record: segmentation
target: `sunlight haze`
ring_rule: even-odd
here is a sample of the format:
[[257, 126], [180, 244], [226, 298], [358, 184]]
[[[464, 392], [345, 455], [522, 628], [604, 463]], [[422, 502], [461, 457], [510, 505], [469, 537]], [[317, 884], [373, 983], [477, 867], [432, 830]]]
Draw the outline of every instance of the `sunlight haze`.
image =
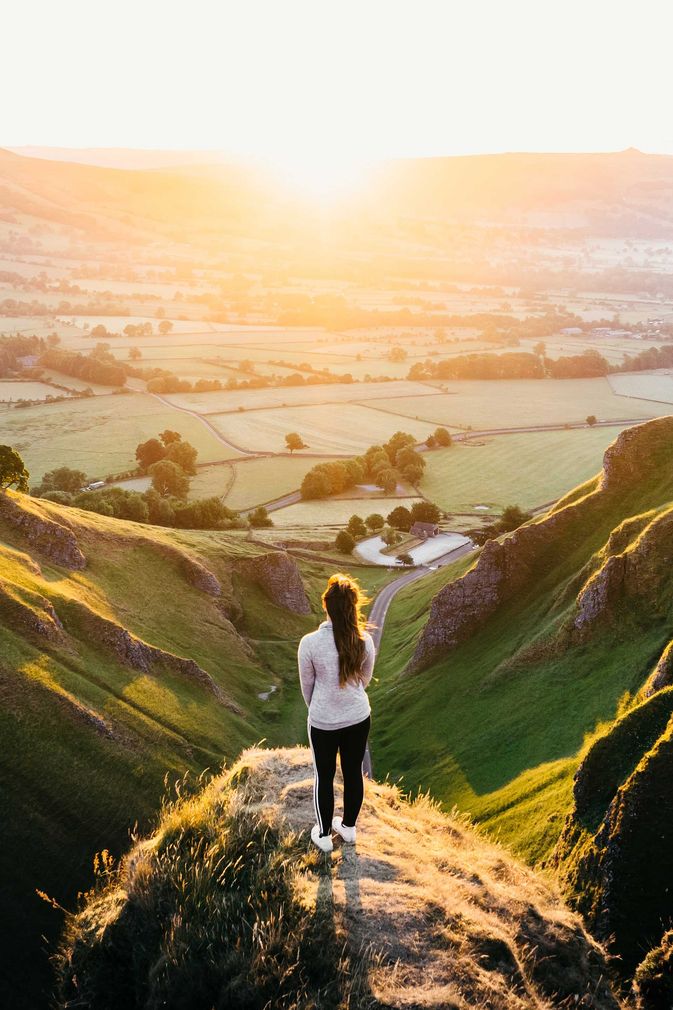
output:
[[14, 11], [13, 43], [5, 52], [0, 70], [4, 93], [14, 97], [4, 108], [0, 146], [41, 145], [215, 150], [273, 159], [319, 189], [352, 174], [353, 165], [367, 159], [526, 150], [547, 151], [619, 150], [632, 146], [651, 152], [673, 152], [673, 134], [650, 96], [667, 92], [669, 83], [668, 6], [649, 0], [635, 7], [593, 1], [588, 3], [490, 2], [346, 3], [284, 2], [214, 3], [197, 0], [186, 8], [149, 0], [111, 4], [103, 21], [101, 5], [72, 0], [57, 5], [39, 0], [28, 0]]

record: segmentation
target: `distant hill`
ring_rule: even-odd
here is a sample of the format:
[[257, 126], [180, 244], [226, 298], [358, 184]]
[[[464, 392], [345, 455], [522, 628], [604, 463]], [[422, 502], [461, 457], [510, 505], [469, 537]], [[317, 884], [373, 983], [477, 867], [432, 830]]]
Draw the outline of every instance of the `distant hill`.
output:
[[220, 158], [216, 153], [98, 151], [64, 152], [59, 149], [36, 149], [53, 160], [0, 150], [0, 197], [5, 213], [18, 215], [14, 222], [20, 228], [42, 221], [61, 225], [98, 240], [146, 242], [167, 238], [216, 249], [223, 234], [265, 241], [282, 239], [348, 248], [354, 243], [377, 250], [376, 234], [369, 233], [376, 222], [390, 230], [386, 234], [439, 247], [446, 238], [442, 226], [575, 229], [594, 235], [673, 238], [673, 157], [630, 151], [602, 154], [507, 154], [399, 160], [372, 164], [350, 196], [329, 207], [325, 224], [314, 203], [259, 163]]
[[426, 796], [410, 803], [394, 785], [368, 782], [356, 847], [343, 846], [328, 857], [309, 847], [307, 830], [313, 822], [312, 763], [308, 748], [245, 751], [231, 768], [211, 781], [203, 791], [167, 808], [153, 836], [138, 841], [115, 872], [105, 868], [79, 915], [70, 918], [60, 960], [60, 1007], [82, 1005], [94, 1010], [123, 1006], [181, 1008], [301, 1009], [347, 1007], [351, 1010], [440, 1007], [497, 1007], [506, 1010], [578, 1006], [615, 1010], [621, 1005], [610, 990], [609, 971], [601, 951], [543, 878], [529, 871], [460, 820], [443, 815]]
[[[77, 891], [90, 886], [93, 854], [103, 848], [121, 852], [136, 821], [146, 827], [158, 810], [166, 772], [171, 780], [220, 765], [260, 738], [284, 741], [305, 724], [305, 709], [296, 716], [281, 691], [264, 703], [256, 696], [281, 678], [296, 679], [296, 640], [316, 624], [299, 570], [285, 552], [269, 551], [222, 533], [176, 532], [115, 520], [10, 492], [0, 494], [0, 793], [2, 800], [0, 875], [3, 890], [0, 956], [0, 1004], [15, 1007], [39, 1007], [38, 990], [49, 983], [40, 934], [52, 943], [61, 925], [61, 915], [36, 895], [37, 888], [62, 905], [71, 906]], [[302, 571], [315, 606], [318, 584], [308, 563]]]
[[475, 562], [471, 558], [402, 590], [391, 606], [378, 670], [381, 680], [374, 692], [373, 748], [379, 773], [402, 774], [408, 787], [420, 784], [445, 802], [470, 812], [532, 862], [552, 859], [573, 898], [599, 936], [613, 939], [627, 974], [659, 939], [670, 918], [670, 894], [673, 889], [673, 792], [670, 787], [673, 770], [671, 681], [673, 616], [673, 417], [665, 417], [624, 430], [605, 452], [603, 471], [514, 533], [486, 544]]

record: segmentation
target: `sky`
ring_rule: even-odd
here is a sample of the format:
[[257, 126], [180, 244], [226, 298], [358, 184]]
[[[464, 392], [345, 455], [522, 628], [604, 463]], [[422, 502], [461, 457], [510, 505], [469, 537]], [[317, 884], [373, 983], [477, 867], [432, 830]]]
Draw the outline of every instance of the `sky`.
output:
[[120, 147], [218, 150], [341, 171], [359, 160], [508, 151], [596, 151], [634, 148], [673, 154], [673, 117], [669, 114], [671, 6], [668, 0], [459, 0], [128, 0], [20, 0], [4, 11], [5, 40], [0, 68], [3, 107], [0, 122], [0, 146]]

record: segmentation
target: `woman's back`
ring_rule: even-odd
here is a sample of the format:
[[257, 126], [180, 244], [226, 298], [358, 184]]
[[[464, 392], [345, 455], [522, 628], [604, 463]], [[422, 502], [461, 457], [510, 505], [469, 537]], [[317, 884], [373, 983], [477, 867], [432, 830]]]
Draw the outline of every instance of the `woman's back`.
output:
[[332, 622], [328, 619], [322, 622], [317, 630], [304, 636], [299, 643], [298, 656], [299, 670], [302, 692], [309, 709], [309, 722], [318, 729], [338, 729], [363, 721], [371, 711], [366, 689], [371, 679], [375, 656], [375, 645], [369, 632], [363, 632], [365, 650], [359, 678], [348, 679], [342, 687], [339, 676], [339, 655], [334, 638]]

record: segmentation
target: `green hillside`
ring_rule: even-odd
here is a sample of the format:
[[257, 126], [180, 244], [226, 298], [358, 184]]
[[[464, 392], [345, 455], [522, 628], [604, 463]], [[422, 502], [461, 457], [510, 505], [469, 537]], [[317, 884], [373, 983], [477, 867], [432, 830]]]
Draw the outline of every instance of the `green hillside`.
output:
[[[0, 788], [3, 801], [3, 829], [0, 856], [4, 915], [0, 993], [24, 991], [27, 1006], [36, 1006], [36, 991], [48, 976], [40, 935], [53, 942], [63, 916], [35, 893], [37, 889], [69, 908], [77, 891], [91, 885], [93, 854], [100, 849], [121, 852], [135, 823], [145, 828], [159, 807], [166, 775], [172, 780], [208, 767], [215, 769], [257, 740], [291, 744], [305, 741], [305, 708], [296, 683], [296, 647], [299, 636], [315, 627], [326, 568], [303, 561], [301, 572], [289, 556], [223, 533], [179, 532], [127, 523], [7, 492], [0, 494]], [[257, 697], [273, 685], [278, 689], [266, 701]]]
[[629, 709], [671, 636], [673, 582], [668, 531], [673, 497], [673, 416], [629, 428], [606, 450], [604, 471], [566, 496], [550, 511], [498, 542], [491, 541], [481, 552], [402, 590], [391, 604], [378, 666], [379, 684], [373, 689], [373, 750], [376, 773], [402, 777], [407, 788], [423, 786], [450, 808], [456, 803], [532, 862], [544, 858], [555, 844], [572, 803], [573, 776], [592, 739], [604, 732], [618, 715]]

